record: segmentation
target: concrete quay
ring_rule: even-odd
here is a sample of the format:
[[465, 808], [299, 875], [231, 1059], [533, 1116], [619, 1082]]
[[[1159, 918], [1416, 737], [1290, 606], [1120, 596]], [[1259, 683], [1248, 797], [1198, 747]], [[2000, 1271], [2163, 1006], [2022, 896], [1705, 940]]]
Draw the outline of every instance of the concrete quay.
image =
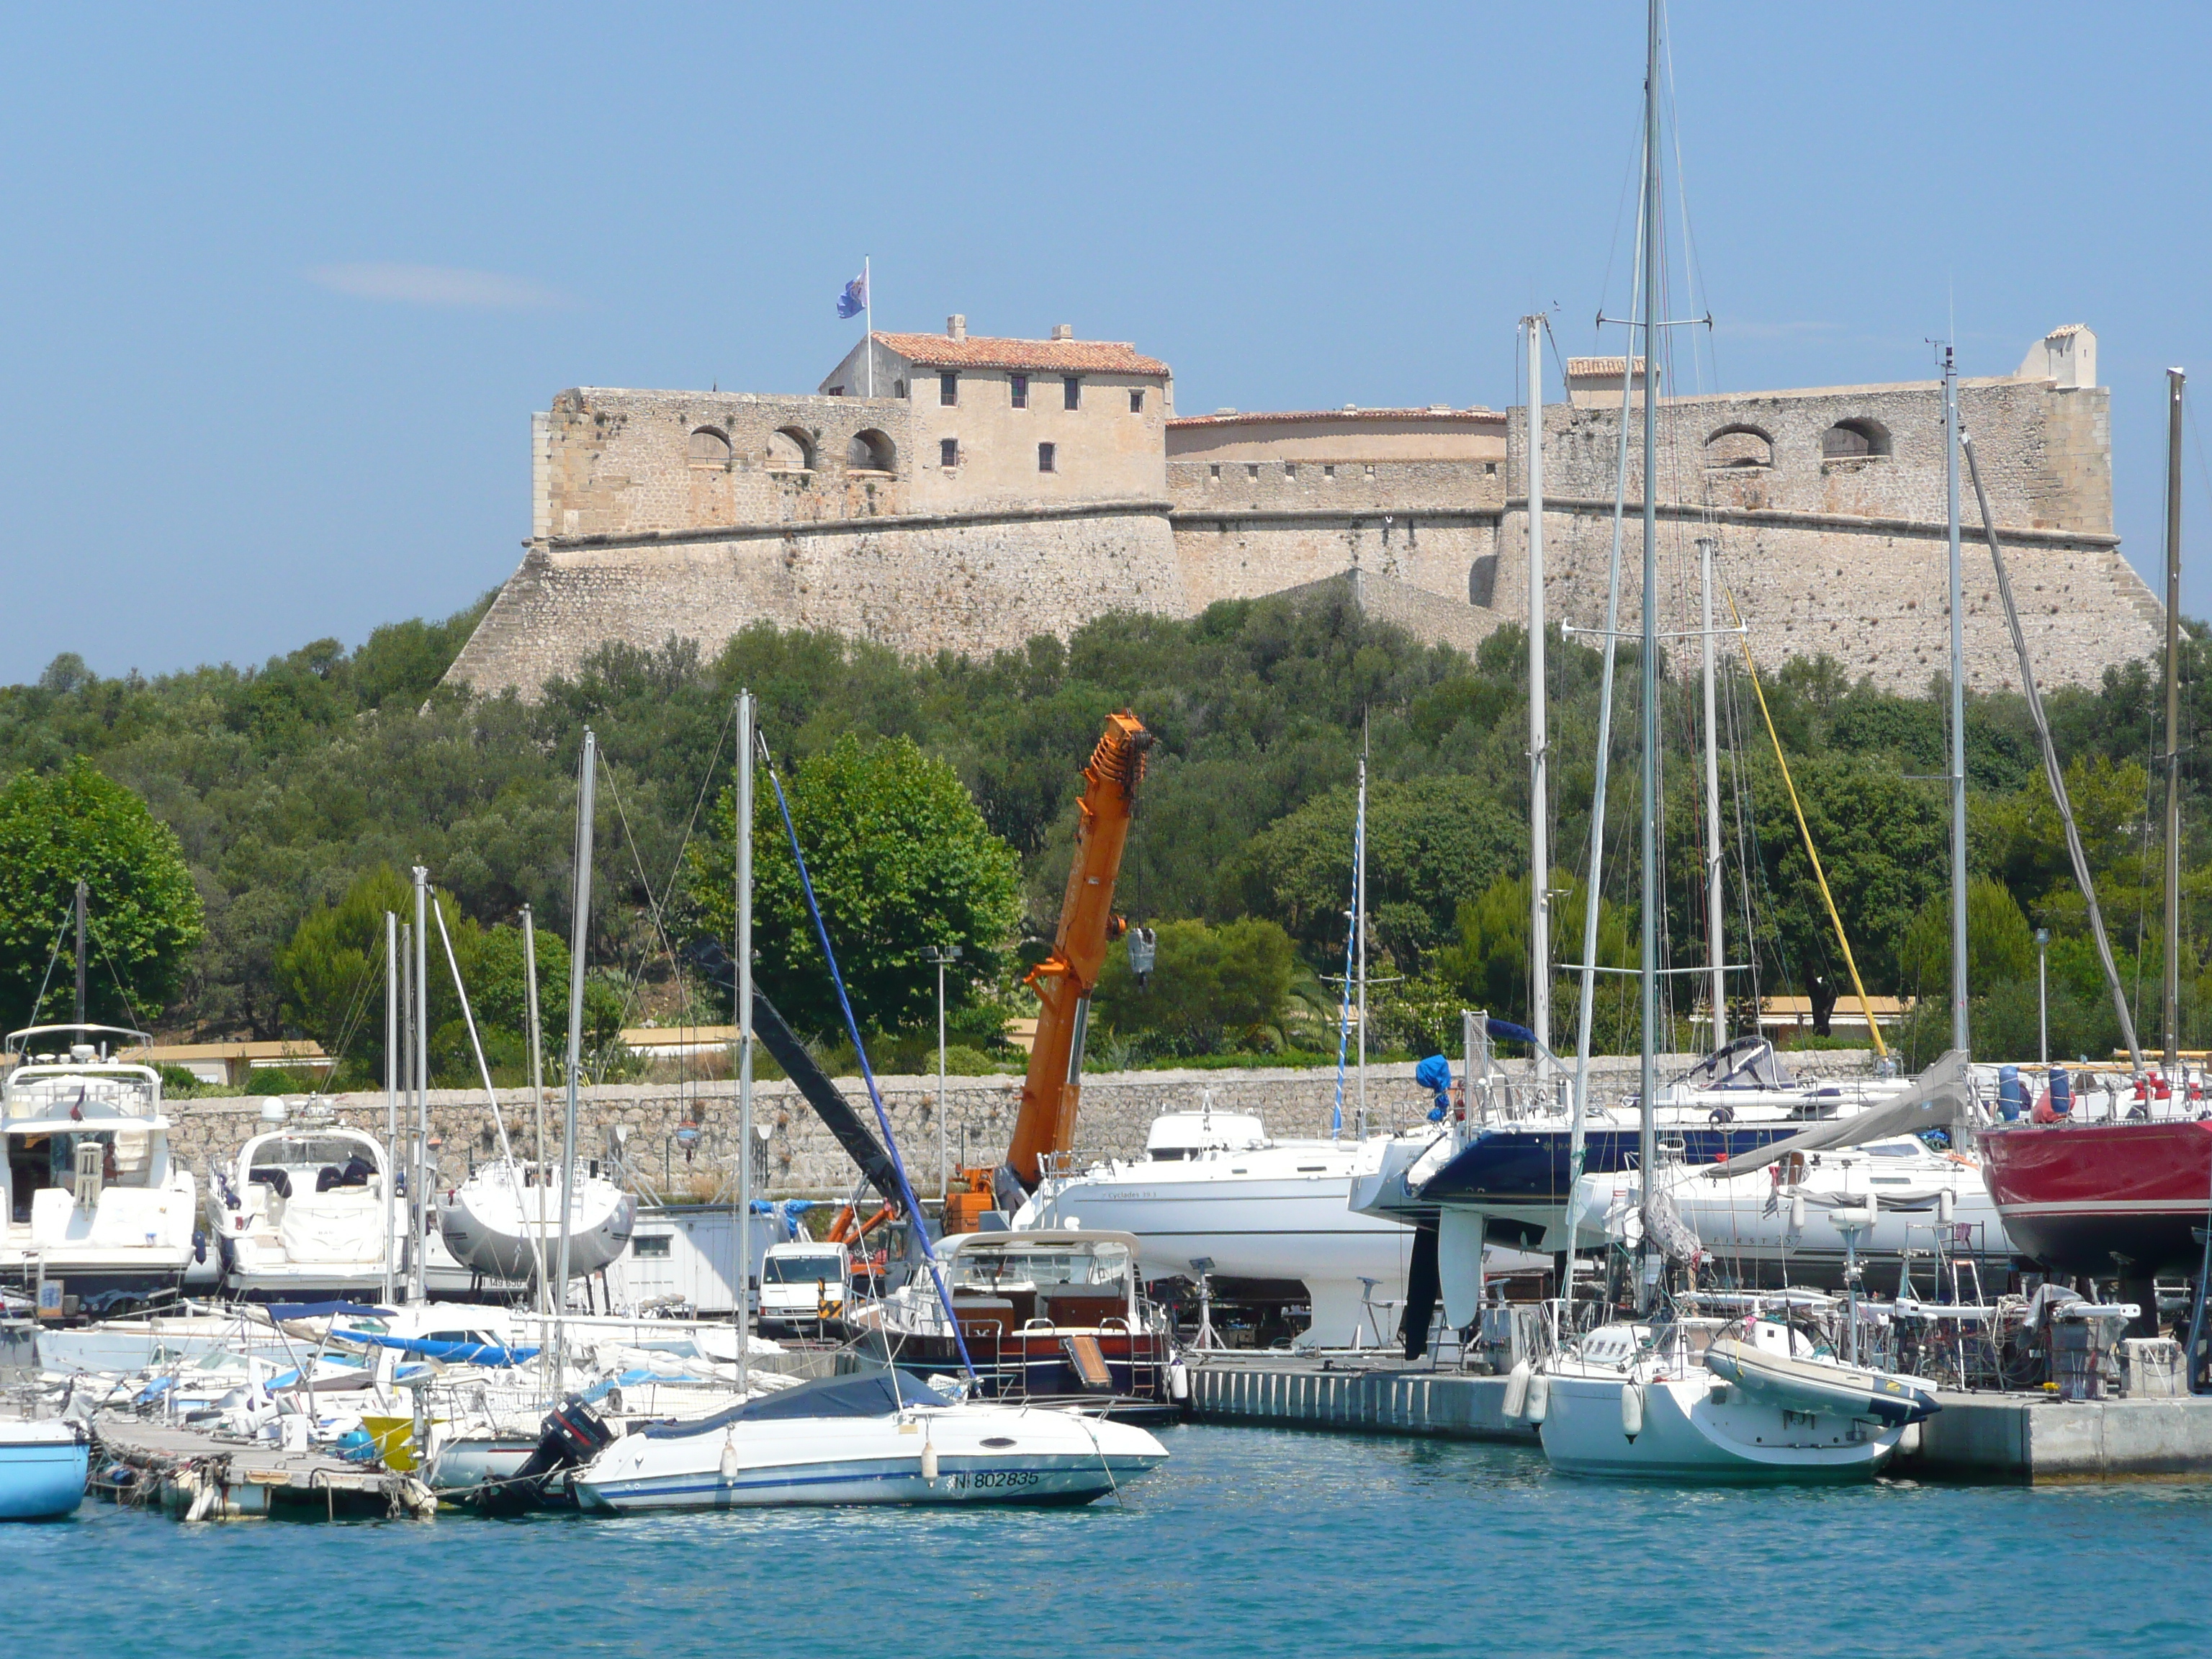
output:
[[[1888, 1474], [1920, 1480], [2035, 1485], [2129, 1480], [2212, 1480], [2212, 1396], [2148, 1397], [2065, 1402], [2046, 1394], [1946, 1393], [1938, 1395], [1943, 1409], [1922, 1425], [1918, 1447], [1893, 1459]], [[1441, 1370], [1377, 1357], [1215, 1354], [1191, 1359], [1188, 1413], [1200, 1420], [1539, 1446], [1537, 1431], [1504, 1414], [1506, 1378]]]

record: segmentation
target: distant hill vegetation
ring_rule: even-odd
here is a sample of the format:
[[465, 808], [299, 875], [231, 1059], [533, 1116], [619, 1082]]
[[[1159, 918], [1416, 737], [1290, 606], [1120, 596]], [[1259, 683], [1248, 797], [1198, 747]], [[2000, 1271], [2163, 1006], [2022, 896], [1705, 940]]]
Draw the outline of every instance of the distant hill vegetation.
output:
[[[1124, 978], [1103, 1000], [1093, 1050], [1122, 1060], [1223, 1052], [1331, 1051], [1349, 894], [1353, 787], [1364, 734], [1370, 757], [1370, 959], [1380, 1041], [1399, 1049], [1455, 1042], [1459, 1006], [1527, 1014], [1525, 635], [1503, 629], [1473, 657], [1419, 644], [1337, 599], [1224, 602], [1189, 620], [1119, 614], [989, 659], [915, 659], [825, 633], [750, 628], [710, 661], [690, 644], [605, 648], [537, 702], [472, 699], [439, 683], [484, 608], [380, 628], [356, 651], [324, 640], [258, 666], [102, 679], [64, 654], [33, 684], [0, 690], [0, 776], [58, 775], [79, 757], [137, 793], [173, 834], [204, 908], [204, 928], [167, 993], [167, 1030], [338, 1040], [339, 992], [288, 995], [284, 961], [296, 933], [380, 872], [422, 864], [473, 927], [498, 930], [531, 903], [539, 928], [567, 936], [576, 758], [588, 723], [604, 755], [592, 958], [630, 1021], [648, 1012], [726, 1018], [726, 1000], [688, 953], [710, 930], [692, 884], [726, 839], [732, 696], [750, 685], [778, 765], [801, 769], [842, 738], [903, 738], [951, 771], [1017, 862], [1019, 923], [991, 981], [963, 988], [968, 1045], [988, 1048], [1050, 933], [1069, 858], [1080, 770], [1108, 711], [1130, 708], [1158, 734], [1118, 900], [1131, 919], [1186, 924], [1162, 959], [1194, 964], [1156, 1009]], [[1820, 658], [1793, 662], [1766, 690], [1869, 991], [1942, 995], [1948, 982], [1942, 700], [1880, 693]], [[2050, 927], [2054, 1049], [2098, 1053], [2117, 1036], [2020, 699], [2002, 695], [1969, 701], [1978, 1048], [2034, 1051], [2033, 927]], [[2160, 980], [2162, 687], [2138, 665], [2048, 698], [2124, 970], [2148, 1032]], [[1747, 681], [1723, 684], [1723, 796], [1730, 939], [1741, 994], [1847, 986]], [[1555, 877], [1563, 911], [1580, 912], [1600, 674], [1594, 651], [1555, 639], [1550, 647]], [[1670, 678], [1662, 706], [1666, 949], [1681, 964], [1705, 959], [1695, 683]], [[2205, 759], [2185, 736], [2185, 1042], [2212, 1042], [2212, 863]], [[1634, 663], [1623, 653], [1600, 954], [1633, 957]], [[2191, 625], [2183, 682], [2191, 733], [2208, 714], [2203, 630]], [[1632, 1042], [1618, 981], [1601, 998], [1601, 1037]], [[1675, 1019], [1690, 1016], [1687, 976], [1673, 980]], [[1916, 1048], [1942, 1036], [1925, 1018], [1905, 1034]], [[1580, 925], [1556, 953], [1577, 960]]]

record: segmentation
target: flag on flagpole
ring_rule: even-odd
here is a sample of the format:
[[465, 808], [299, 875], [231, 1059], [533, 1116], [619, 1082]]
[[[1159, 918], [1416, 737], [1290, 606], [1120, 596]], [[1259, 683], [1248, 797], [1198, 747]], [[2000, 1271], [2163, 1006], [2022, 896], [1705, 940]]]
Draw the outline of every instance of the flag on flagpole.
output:
[[836, 303], [836, 312], [840, 319], [849, 319], [860, 315], [868, 309], [867, 276], [865, 273], [854, 278], [847, 283]]

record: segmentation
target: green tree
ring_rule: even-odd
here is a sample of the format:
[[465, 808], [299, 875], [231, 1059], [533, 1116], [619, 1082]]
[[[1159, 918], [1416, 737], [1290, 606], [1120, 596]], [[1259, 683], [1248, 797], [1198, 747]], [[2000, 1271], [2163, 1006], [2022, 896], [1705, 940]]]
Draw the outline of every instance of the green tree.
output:
[[[1400, 969], [1416, 970], [1429, 951], [1452, 936], [1462, 897], [1483, 890], [1526, 857], [1526, 832], [1499, 802], [1468, 777], [1446, 776], [1370, 786], [1368, 819], [1368, 899], [1376, 939]], [[1230, 874], [1244, 910], [1277, 921], [1293, 939], [1319, 958], [1342, 951], [1351, 885], [1357, 792], [1341, 788], [1309, 802], [1253, 837]]]
[[0, 789], [0, 1001], [22, 1023], [70, 1016], [74, 981], [64, 928], [79, 878], [88, 886], [88, 1018], [113, 1024], [150, 1022], [181, 984], [191, 955], [204, 936], [204, 911], [174, 832], [155, 818], [138, 795], [80, 757], [48, 774], [20, 773]]
[[1283, 1046], [1281, 1023], [1291, 988], [1295, 962], [1289, 936], [1278, 924], [1263, 919], [1245, 919], [1215, 927], [1196, 920], [1164, 922], [1156, 927], [1158, 958], [1146, 985], [1139, 987], [1128, 964], [1126, 938], [1111, 947], [1093, 998], [1094, 1015], [1114, 1035], [1139, 1038], [1155, 1053], [1189, 1055], [1209, 1054], [1226, 1047], [1262, 1052]]
[[[2008, 888], [1991, 878], [1975, 876], [1968, 882], [1966, 911], [1968, 985], [1970, 994], [1986, 994], [1999, 986], [2033, 978], [2037, 953], [2028, 921]], [[1953, 955], [1949, 891], [1940, 890], [1923, 905], [1906, 931], [1899, 952], [1901, 984], [1918, 998], [1936, 998], [1948, 1006]]]
[[[958, 945], [964, 972], [947, 979], [948, 1000], [965, 1001], [1003, 965], [1019, 918], [1018, 860], [1012, 848], [991, 833], [954, 769], [903, 737], [867, 744], [848, 733], [804, 763], [786, 787], [793, 820], [857, 1018], [865, 1032], [890, 1031], [915, 1024], [934, 1011], [934, 972], [921, 953], [931, 945]], [[757, 787], [755, 821], [755, 939], [762, 986], [798, 1029], [813, 1035], [841, 1035], [842, 1024], [770, 781], [763, 775]], [[701, 933], [720, 939], [732, 937], [734, 908], [732, 843], [724, 838], [694, 842], [690, 850], [690, 891]], [[726, 825], [734, 811], [731, 792], [723, 792], [716, 817]]]

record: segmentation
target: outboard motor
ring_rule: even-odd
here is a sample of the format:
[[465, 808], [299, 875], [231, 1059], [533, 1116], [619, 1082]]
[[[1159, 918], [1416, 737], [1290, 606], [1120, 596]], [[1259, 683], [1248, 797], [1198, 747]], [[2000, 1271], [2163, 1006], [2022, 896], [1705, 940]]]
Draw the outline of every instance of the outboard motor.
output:
[[513, 1477], [477, 1487], [463, 1496], [462, 1502], [486, 1515], [513, 1515], [543, 1507], [567, 1506], [574, 1501], [560, 1478], [566, 1470], [587, 1464], [617, 1436], [580, 1397], [574, 1397], [548, 1414], [541, 1422], [541, 1438], [537, 1448]]

